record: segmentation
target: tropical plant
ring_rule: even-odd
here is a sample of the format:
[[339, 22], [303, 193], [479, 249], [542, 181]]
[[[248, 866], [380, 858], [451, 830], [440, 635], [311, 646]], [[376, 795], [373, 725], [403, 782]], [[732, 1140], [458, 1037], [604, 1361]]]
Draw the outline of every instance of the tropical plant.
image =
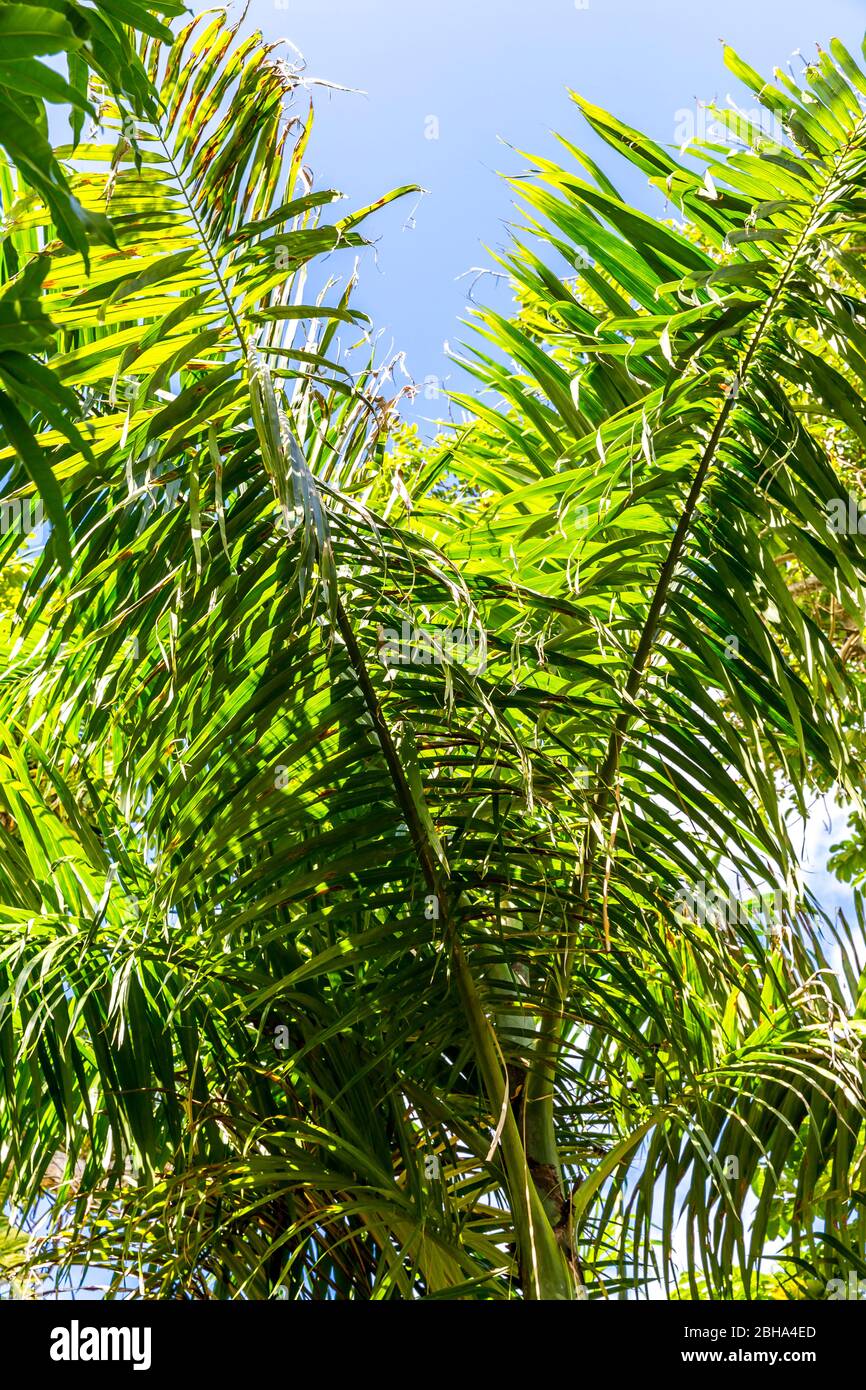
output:
[[[862, 439], [858, 392], [821, 346], [861, 382], [866, 308], [834, 269], [860, 283], [866, 77], [839, 43], [795, 84], [767, 85], [729, 53], [730, 66], [786, 124], [789, 146], [703, 152], [697, 171], [584, 102], [592, 128], [654, 181], [710, 246], [627, 205], [588, 157], [567, 146], [590, 179], [545, 161], [517, 186], [531, 222], [504, 259], [522, 301], [510, 320], [483, 310], [473, 370], [493, 396], [466, 396], [472, 422], [431, 449], [386, 446], [399, 398], [351, 303], [354, 269], [337, 285], [316, 259], [362, 252], [361, 222], [382, 203], [327, 223], [335, 193], [315, 191], [304, 163], [311, 122], [290, 114], [299, 74], [217, 12], [141, 46], [149, 92], [133, 127], [98, 76], [90, 82], [101, 130], [63, 151], [71, 194], [90, 217], [110, 219], [114, 243], [93, 243], [88, 267], [11, 165], [4, 174], [3, 294], [10, 305], [42, 292], [33, 360], [62, 387], [54, 406], [24, 380], [19, 408], [62, 493], [70, 554], [58, 525], [22, 565], [20, 528], [0, 541], [11, 601], [0, 702], [0, 1137], [11, 1199], [24, 1213], [51, 1207], [38, 1269], [105, 1266], [112, 1292], [184, 1297], [567, 1299], [625, 1294], [657, 1277], [676, 1290], [680, 1211], [691, 1293], [748, 1293], [777, 1234], [807, 1263], [832, 1239], [860, 1247], [854, 1212], [862, 1153], [862, 987], [855, 941], [843, 943], [849, 978], [838, 980], [800, 875], [787, 814], [822, 777], [856, 798], [860, 772], [846, 731], [862, 717], [857, 684], [790, 584], [814, 576], [862, 629], [866, 540], [831, 527], [827, 508], [842, 488], [829, 444], [800, 403]], [[29, 443], [9, 434], [5, 504], [33, 497]], [[740, 876], [733, 915], [719, 890], [726, 860]]]
[[[90, 6], [70, 0], [41, 4], [36, 0], [0, 4], [0, 36], [4, 52], [0, 64], [0, 142], [23, 184], [28, 186], [49, 210], [57, 236], [79, 252], [87, 266], [90, 238], [116, 245], [110, 221], [101, 213], [85, 207], [72, 193], [67, 166], [57, 158], [50, 142], [47, 103], [66, 107], [75, 151], [87, 116], [96, 116], [89, 92], [90, 73], [99, 75], [121, 105], [127, 122], [146, 111], [152, 114], [154, 95], [135, 46], [138, 32], [171, 42], [171, 32], [158, 16], [175, 16], [183, 12], [181, 0], [97, 0]], [[81, 444], [74, 425], [77, 406], [40, 360], [50, 341], [50, 326], [40, 305], [40, 261], [34, 261], [28, 275], [6, 289], [0, 309], [0, 431], [21, 458], [50, 515], [62, 556], [68, 557], [68, 533], [61, 492], [30, 425], [29, 411], [18, 408], [22, 397], [27, 405], [37, 396], [46, 419], [54, 418], [62, 432]], [[14, 278], [17, 266], [14, 240], [5, 244], [6, 267]], [[9, 206], [15, 186], [0, 172], [0, 199]], [[66, 75], [59, 68], [65, 59]]]

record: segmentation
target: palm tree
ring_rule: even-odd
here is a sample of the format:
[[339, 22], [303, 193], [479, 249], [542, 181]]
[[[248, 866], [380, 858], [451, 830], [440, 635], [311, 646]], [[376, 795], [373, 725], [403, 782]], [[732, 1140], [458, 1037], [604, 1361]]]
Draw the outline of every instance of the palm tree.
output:
[[[44, 545], [21, 566], [21, 527], [0, 540], [15, 605], [0, 692], [0, 1108], [11, 1201], [32, 1213], [51, 1179], [51, 1228], [38, 1267], [106, 1266], [112, 1289], [173, 1297], [576, 1299], [676, 1279], [677, 1208], [684, 1207], [690, 1289], [725, 1297], [757, 1280], [768, 1239], [784, 1226], [795, 1260], [823, 1259], [819, 1225], [855, 1260], [862, 1238], [852, 1214], [860, 1158], [863, 1075], [855, 947], [847, 989], [830, 970], [786, 819], [808, 786], [832, 780], [856, 796], [858, 688], [790, 585], [814, 577], [862, 628], [866, 548], [857, 530], [833, 528], [834, 432], [857, 434], [864, 308], [840, 275], [857, 276], [866, 78], [838, 43], [795, 85], [774, 88], [728, 57], [789, 131], [785, 148], [702, 153], [697, 171], [583, 102], [591, 126], [657, 183], [702, 239], [630, 208], [590, 159], [568, 146], [590, 179], [543, 161], [520, 191], [531, 222], [505, 259], [522, 301], [511, 320], [483, 311], [473, 370], [493, 393], [465, 399], [473, 421], [429, 450], [386, 450], [399, 399], [351, 304], [356, 272], [328, 273], [364, 247], [360, 226], [383, 202], [327, 222], [336, 194], [315, 190], [305, 164], [311, 119], [291, 114], [299, 76], [260, 41], [208, 13], [167, 40], [142, 23], [141, 69], [148, 82], [134, 123], [97, 73], [90, 82], [101, 130], [56, 157], [72, 197], [114, 240], [90, 242], [87, 268], [47, 197], [10, 164], [4, 175], [3, 300], [32, 306], [39, 333], [11, 349], [23, 431], [7, 413], [5, 504], [20, 507], [51, 474], [62, 500]], [[740, 875], [733, 914], [720, 877], [727, 858]]]

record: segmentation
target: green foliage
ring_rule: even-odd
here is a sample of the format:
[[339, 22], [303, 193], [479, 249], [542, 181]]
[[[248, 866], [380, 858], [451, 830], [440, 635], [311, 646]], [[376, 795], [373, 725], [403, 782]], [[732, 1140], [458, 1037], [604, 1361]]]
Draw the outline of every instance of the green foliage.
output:
[[[655, 182], [689, 222], [688, 234], [630, 208], [589, 160], [568, 146], [584, 174], [543, 161], [518, 189], [529, 223], [505, 260], [522, 305], [511, 319], [482, 310], [472, 360], [485, 392], [462, 399], [473, 423], [427, 448], [397, 420], [397, 400], [363, 333], [351, 264], [340, 282], [324, 275], [364, 250], [361, 226], [388, 198], [340, 218], [305, 169], [310, 120], [293, 114], [297, 76], [262, 43], [208, 13], [168, 40], [144, 24], [135, 125], [94, 61], [100, 128], [76, 149], [69, 196], [114, 239], [91, 244], [87, 270], [52, 201], [10, 168], [4, 186], [3, 293], [33, 309], [17, 407], [25, 430], [7, 429], [5, 500], [44, 495], [53, 526], [43, 550], [22, 562], [19, 534], [0, 541], [8, 616], [0, 716], [0, 1132], [11, 1197], [26, 1213], [49, 1201], [51, 1228], [35, 1259], [40, 1270], [90, 1264], [149, 1297], [480, 1298], [623, 1296], [657, 1278], [677, 1297], [679, 1230], [684, 1232], [689, 1292], [723, 1298], [759, 1292], [768, 1246], [784, 1238], [792, 1261], [814, 1261], [830, 1240], [863, 1255], [856, 1207], [863, 1097], [860, 941], [841, 939], [844, 980], [831, 971], [786, 820], [811, 779], [857, 796], [861, 770], [846, 731], [861, 717], [860, 687], [794, 585], [812, 578], [863, 628], [866, 539], [831, 527], [827, 509], [843, 487], [829, 442], [834, 428], [859, 438], [865, 307], [854, 288], [866, 152], [865, 77], [838, 45], [807, 72], [805, 89], [766, 86], [729, 53], [729, 63], [786, 122], [791, 148], [703, 154], [695, 170], [582, 101], [590, 126]], [[728, 857], [740, 876], [735, 914], [683, 910], [683, 888], [718, 887]]]
[[[95, 117], [89, 86], [90, 74], [96, 74], [131, 112], [153, 111], [154, 93], [135, 48], [136, 31], [171, 41], [171, 32], [158, 16], [174, 16], [184, 12], [181, 0], [98, 0], [92, 7], [65, 0], [61, 3], [5, 2], [0, 5], [0, 142], [22, 185], [41, 200], [51, 217], [56, 234], [79, 254], [87, 267], [90, 238], [117, 245], [112, 227], [104, 212], [87, 207], [73, 194], [69, 169], [59, 160], [50, 143], [46, 103], [67, 106], [75, 153], [86, 117]], [[0, 432], [15, 450], [42, 497], [52, 523], [59, 555], [68, 562], [68, 533], [60, 490], [51, 468], [50, 453], [39, 446], [34, 433], [33, 411], [81, 446], [76, 427], [79, 412], [76, 400], [39, 361], [54, 329], [39, 300], [45, 265], [27, 256], [37, 248], [7, 231], [2, 254], [7, 277], [0, 305]], [[15, 199], [16, 181], [8, 165], [0, 165], [0, 197], [7, 212]], [[57, 69], [65, 58], [66, 73]]]
[[[25, 181], [44, 201], [59, 235], [87, 261], [88, 238], [113, 241], [109, 220], [84, 208], [70, 189], [69, 172], [58, 160], [49, 142], [46, 103], [67, 107], [76, 146], [86, 117], [95, 115], [88, 86], [89, 74], [97, 74], [129, 109], [137, 113], [153, 109], [153, 92], [134, 46], [136, 31], [170, 41], [171, 33], [159, 16], [175, 16], [184, 12], [181, 0], [157, 0], [148, 4], [138, 0], [99, 0], [91, 7], [68, 0], [55, 4], [21, 0], [0, 5], [0, 37], [2, 44], [0, 78], [0, 142]], [[65, 61], [65, 76], [56, 61], [60, 55]]]

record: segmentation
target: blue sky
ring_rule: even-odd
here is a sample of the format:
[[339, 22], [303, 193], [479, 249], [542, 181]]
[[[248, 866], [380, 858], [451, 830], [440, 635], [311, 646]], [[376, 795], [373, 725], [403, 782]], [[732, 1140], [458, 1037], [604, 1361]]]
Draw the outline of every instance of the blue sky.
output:
[[[484, 247], [504, 244], [512, 198], [496, 171], [518, 172], [526, 164], [517, 152], [554, 153], [553, 129], [596, 151], [600, 149], [567, 96], [570, 87], [666, 144], [674, 145], [678, 111], [737, 93], [736, 84], [722, 62], [720, 38], [730, 43], [761, 72], [786, 63], [797, 47], [807, 54], [836, 34], [858, 53], [866, 25], [866, 0], [730, 0], [712, 6], [692, 0], [587, 0], [534, 0], [440, 0], [435, 4], [402, 0], [251, 0], [248, 16], [270, 40], [285, 36], [302, 51], [310, 77], [322, 77], [366, 94], [318, 91], [310, 159], [319, 185], [338, 188], [363, 205], [393, 186], [415, 181], [430, 190], [414, 211], [412, 229], [404, 229], [416, 200], [409, 199], [368, 224], [377, 242], [376, 258], [366, 259], [356, 302], [383, 332], [382, 348], [403, 349], [414, 379], [454, 377], [442, 344], [459, 342], [471, 278], [458, 279], [467, 269], [489, 263]], [[648, 205], [647, 190], [639, 177], [618, 180], [624, 192]], [[415, 412], [429, 417], [445, 410], [421, 395]], [[496, 295], [497, 286], [487, 278], [475, 286], [475, 297]]]

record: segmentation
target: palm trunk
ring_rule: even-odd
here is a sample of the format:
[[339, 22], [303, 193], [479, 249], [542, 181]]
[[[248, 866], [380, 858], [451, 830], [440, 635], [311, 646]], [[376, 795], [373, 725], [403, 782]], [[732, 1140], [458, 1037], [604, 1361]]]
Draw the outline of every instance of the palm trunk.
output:
[[337, 624], [389, 770], [400, 809], [411, 834], [428, 889], [437, 899], [453, 970], [475, 1056], [496, 1130], [489, 1157], [501, 1146], [517, 1245], [523, 1291], [526, 1299], [572, 1300], [577, 1297], [578, 1287], [560, 1235], [550, 1213], [561, 1215], [561, 1205], [552, 1202], [537, 1171], [533, 1173], [512, 1106], [507, 1069], [495, 1030], [484, 1007], [461, 942], [449, 879], [432, 847], [422, 814], [407, 780], [395, 743], [343, 604], [337, 600]]

